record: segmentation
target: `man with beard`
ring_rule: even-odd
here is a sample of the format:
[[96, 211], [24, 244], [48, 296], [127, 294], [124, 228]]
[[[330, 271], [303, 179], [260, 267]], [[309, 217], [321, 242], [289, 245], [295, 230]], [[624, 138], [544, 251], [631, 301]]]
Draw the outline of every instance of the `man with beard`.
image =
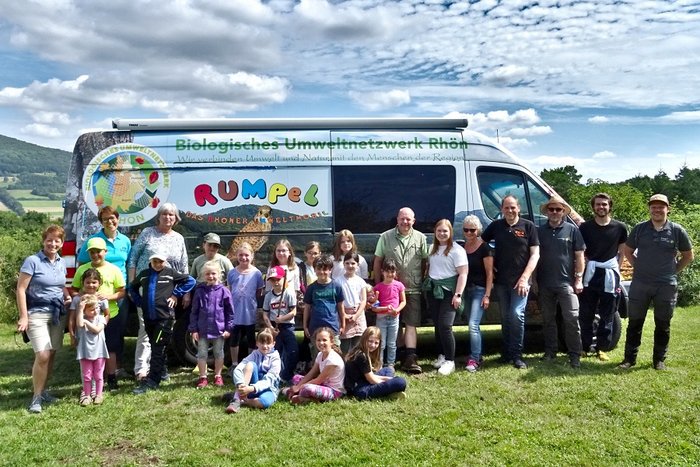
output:
[[[620, 274], [619, 261], [622, 257], [623, 246], [628, 236], [625, 224], [610, 218], [614, 200], [606, 193], [597, 193], [589, 200], [595, 218], [581, 224], [580, 228], [586, 247], [585, 253], [587, 262], [583, 280], [584, 289], [580, 296], [580, 309], [579, 320], [581, 331], [582, 348], [585, 356], [589, 352], [595, 352], [599, 360], [608, 362], [609, 358], [603, 351], [610, 348], [613, 329], [613, 319], [617, 298], [620, 288]], [[593, 324], [596, 310], [600, 316], [596, 333], [596, 343], [593, 349]]]

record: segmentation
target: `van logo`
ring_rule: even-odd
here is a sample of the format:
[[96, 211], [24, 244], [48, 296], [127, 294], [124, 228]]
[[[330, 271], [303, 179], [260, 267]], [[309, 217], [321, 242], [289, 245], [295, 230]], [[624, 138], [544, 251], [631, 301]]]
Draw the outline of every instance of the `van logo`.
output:
[[160, 204], [167, 201], [170, 189], [170, 175], [164, 160], [157, 152], [145, 146], [129, 143], [125, 143], [108, 147], [96, 155], [85, 169], [83, 177], [83, 193], [87, 206], [96, 214], [103, 206], [110, 206], [120, 213], [120, 224], [132, 226], [142, 224], [155, 217]]

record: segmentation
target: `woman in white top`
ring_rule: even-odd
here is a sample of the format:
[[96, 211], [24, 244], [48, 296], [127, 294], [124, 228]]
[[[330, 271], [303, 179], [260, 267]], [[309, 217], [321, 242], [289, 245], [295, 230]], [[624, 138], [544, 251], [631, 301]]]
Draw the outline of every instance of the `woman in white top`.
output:
[[468, 270], [468, 260], [465, 250], [453, 240], [453, 228], [451, 222], [445, 218], [436, 223], [434, 234], [434, 242], [428, 258], [428, 279], [426, 280], [427, 298], [435, 328], [435, 339], [439, 354], [438, 359], [434, 362], [434, 366], [442, 376], [450, 374], [455, 370], [455, 341], [452, 328], [456, 313], [463, 311], [462, 295], [466, 285]]
[[369, 276], [368, 266], [366, 261], [358, 251], [354, 236], [350, 230], [344, 229], [337, 233], [333, 247], [332, 253], [333, 257], [334, 265], [332, 272], [332, 278], [335, 279], [342, 277], [345, 273], [344, 262], [345, 255], [348, 253], [357, 253], [360, 260], [358, 266], [357, 275], [361, 278], [367, 280]]

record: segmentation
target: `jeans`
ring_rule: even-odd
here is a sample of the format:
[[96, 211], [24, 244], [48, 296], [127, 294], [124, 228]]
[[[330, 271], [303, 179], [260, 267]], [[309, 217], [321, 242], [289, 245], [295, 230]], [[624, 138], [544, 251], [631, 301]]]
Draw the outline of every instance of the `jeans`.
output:
[[565, 341], [569, 355], [573, 354], [580, 356], [582, 348], [581, 345], [581, 336], [579, 324], [579, 303], [578, 298], [571, 285], [565, 285], [560, 287], [540, 287], [539, 292], [539, 303], [543, 318], [544, 332], [544, 340], [545, 354], [555, 356], [558, 349], [558, 333], [556, 317], [557, 309], [557, 303], [560, 305], [565, 334]]
[[653, 362], [665, 361], [670, 339], [670, 325], [677, 299], [677, 285], [663, 285], [643, 284], [633, 280], [630, 286], [629, 297], [628, 324], [625, 349], [625, 360], [631, 363], [636, 363], [638, 351], [641, 341], [643, 327], [648, 311], [649, 305], [653, 303], [655, 327], [654, 333]]
[[429, 309], [430, 309], [434, 325], [435, 340], [437, 348], [439, 354], [444, 355], [446, 360], [450, 361], [454, 361], [455, 357], [455, 340], [452, 327], [456, 316], [456, 311], [452, 306], [451, 301], [453, 296], [451, 292], [446, 292], [444, 298], [441, 300], [436, 299], [430, 291], [427, 295]]
[[[258, 392], [258, 390], [247, 395], [246, 399], [258, 399], [263, 406], [263, 408], [269, 408], [277, 399], [278, 391], [276, 387], [272, 387]], [[250, 362], [247, 364], [252, 366], [251, 378], [247, 384], [253, 385], [264, 378], [265, 374], [261, 372], [258, 366], [255, 362]], [[246, 384], [244, 380], [238, 381], [234, 378], [234, 385], [242, 384]], [[236, 397], [239, 395], [236, 391]]]
[[587, 352], [591, 349], [593, 341], [593, 324], [596, 312], [599, 314], [599, 320], [596, 335], [596, 346], [597, 350], [609, 350], [611, 346], [611, 341], [613, 330], [613, 316], [615, 311], [616, 299], [616, 294], [605, 292], [601, 289], [597, 288], [586, 287], [580, 295], [580, 306], [579, 321], [581, 333], [582, 346], [583, 350]]
[[275, 348], [280, 354], [282, 362], [282, 369], [279, 377], [284, 381], [290, 381], [294, 374], [295, 369], [298, 362], [298, 357], [299, 349], [294, 330], [294, 324], [278, 324], [278, 330], [279, 332], [276, 338]]
[[486, 289], [477, 285], [467, 287], [465, 299], [469, 305], [469, 322], [470, 358], [478, 362], [481, 358], [482, 354], [482, 339], [480, 329], [480, 323], [482, 319], [484, 311], [481, 305]]
[[504, 359], [509, 360], [521, 359], [523, 350], [525, 323], [525, 311], [527, 303], [527, 296], [520, 296], [515, 289], [504, 285], [496, 284], [494, 287], [499, 302], [501, 317], [501, 323], [503, 343], [503, 355]]
[[[380, 330], [382, 335], [380, 356], [382, 356], [382, 361], [387, 365], [394, 365], [396, 358], [396, 342], [399, 326], [399, 317], [386, 314], [381, 314], [377, 316], [376, 325]], [[384, 352], [386, 348], [386, 358], [384, 361]]]
[[[367, 382], [364, 384], [356, 386], [353, 390], [352, 393], [356, 398], [361, 400], [384, 397], [394, 393], [406, 391], [406, 380], [401, 377], [394, 377], [389, 380], [376, 384], [371, 384]], [[377, 374], [380, 376], [394, 376], [390, 369], [383, 368]]]
[[159, 386], [163, 375], [166, 371], [166, 352], [171, 339], [174, 322], [173, 318], [164, 320], [144, 320], [145, 329], [151, 346], [151, 353], [149, 373], [148, 378], [154, 386]]

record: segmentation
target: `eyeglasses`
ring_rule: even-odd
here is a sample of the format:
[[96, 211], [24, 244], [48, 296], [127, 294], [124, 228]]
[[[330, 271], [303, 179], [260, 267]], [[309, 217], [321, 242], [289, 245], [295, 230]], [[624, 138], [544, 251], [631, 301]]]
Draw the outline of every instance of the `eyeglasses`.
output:
[[111, 216], [107, 218], [104, 218], [100, 221], [103, 223], [111, 221], [117, 221], [117, 217], [115, 216]]
[[463, 228], [463, 231], [466, 233], [473, 233], [477, 232], [478, 229], [474, 228]]
[[563, 208], [558, 207], [554, 208], [552, 207], [548, 207], [548, 211], [551, 212], [562, 212], [563, 210]]

